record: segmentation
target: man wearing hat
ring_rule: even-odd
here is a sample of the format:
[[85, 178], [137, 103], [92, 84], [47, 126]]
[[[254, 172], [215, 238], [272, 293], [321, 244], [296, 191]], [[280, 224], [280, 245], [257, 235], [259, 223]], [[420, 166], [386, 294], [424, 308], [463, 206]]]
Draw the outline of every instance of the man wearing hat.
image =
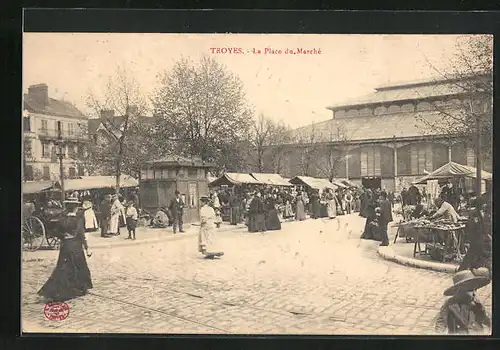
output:
[[109, 237], [108, 230], [109, 232], [109, 223], [111, 216], [111, 212], [112, 202], [111, 204], [112, 197], [110, 194], [106, 194], [99, 208], [101, 214], [101, 218], [100, 222], [101, 226], [101, 237], [105, 237], [103, 238]]
[[470, 270], [461, 271], [455, 274], [453, 278], [453, 285], [444, 291], [444, 296], [452, 296], [450, 299], [446, 300], [439, 313], [436, 319], [435, 327], [436, 331], [441, 333], [448, 331], [449, 334], [485, 334], [485, 328], [491, 328], [491, 321], [484, 308], [475, 295], [476, 290], [485, 286], [490, 283], [487, 269], [477, 269], [475, 274]]
[[173, 233], [175, 234], [177, 231], [177, 226], [179, 227], [179, 231], [180, 233], [184, 233], [183, 226], [183, 211], [185, 203], [183, 201], [181, 197], [180, 199], [180, 192], [176, 190], [175, 192], [175, 196], [176, 196], [171, 202], [169, 208], [170, 211], [173, 219]]

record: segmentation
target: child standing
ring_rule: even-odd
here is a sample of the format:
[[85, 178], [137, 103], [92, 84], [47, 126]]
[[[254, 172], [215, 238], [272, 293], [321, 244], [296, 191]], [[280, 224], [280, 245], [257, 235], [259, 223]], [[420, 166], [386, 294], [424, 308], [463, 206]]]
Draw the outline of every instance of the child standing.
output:
[[131, 239], [135, 240], [136, 239], [136, 235], [135, 231], [137, 226], [138, 214], [133, 201], [129, 201], [127, 204], [126, 213], [126, 223], [128, 231], [128, 235], [127, 239]]

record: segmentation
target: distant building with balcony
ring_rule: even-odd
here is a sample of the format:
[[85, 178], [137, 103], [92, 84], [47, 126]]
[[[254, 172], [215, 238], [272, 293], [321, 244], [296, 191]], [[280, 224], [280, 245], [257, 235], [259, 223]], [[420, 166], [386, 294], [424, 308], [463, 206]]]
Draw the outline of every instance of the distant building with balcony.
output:
[[48, 86], [44, 84], [38, 84], [28, 87], [28, 93], [23, 95], [23, 174], [25, 180], [58, 180], [60, 176], [58, 152], [59, 148], [57, 144], [59, 138], [58, 127], [59, 122], [61, 129], [61, 141], [63, 145], [63, 162], [64, 176], [69, 178], [79, 176], [86, 175], [86, 171], [79, 164], [77, 160], [79, 156], [83, 156], [85, 151], [85, 145], [88, 140], [88, 118], [73, 105], [69, 102], [48, 97]]
[[[423, 120], [438, 121], [443, 119], [443, 113], [459, 113], [473, 96], [456, 87], [461, 81], [443, 80], [428, 80], [409, 82], [376, 88], [372, 94], [339, 104], [327, 107], [332, 113], [332, 119], [293, 130], [296, 136], [301, 134], [304, 140], [312, 139], [319, 150], [337, 142], [329, 138], [331, 131], [342, 129], [346, 135], [338, 155], [342, 160], [335, 171], [335, 177], [348, 179], [352, 182], [369, 187], [381, 187], [391, 191], [399, 191], [403, 187], [407, 187], [416, 179], [440, 167], [450, 161], [475, 167], [475, 155], [472, 145], [465, 139], [442, 134], [437, 130], [428, 130], [428, 125]], [[329, 177], [317, 166], [317, 162], [325, 161], [323, 157], [316, 155], [315, 159], [316, 163], [311, 165], [309, 174], [304, 174], [301, 165], [302, 148], [310, 146], [305, 142], [287, 145], [283, 149], [283, 154], [281, 175], [289, 178], [299, 175]], [[492, 159], [483, 159], [483, 170], [491, 171]], [[491, 106], [487, 106], [487, 113], [491, 113]], [[307, 136], [314, 133], [313, 138]]]

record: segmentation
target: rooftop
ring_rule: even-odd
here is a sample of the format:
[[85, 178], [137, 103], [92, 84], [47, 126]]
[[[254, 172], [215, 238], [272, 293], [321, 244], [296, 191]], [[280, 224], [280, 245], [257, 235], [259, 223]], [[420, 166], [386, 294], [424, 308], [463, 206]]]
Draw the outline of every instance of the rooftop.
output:
[[316, 133], [315, 138], [316, 142], [327, 142], [332, 141], [330, 130], [344, 130], [348, 141], [374, 140], [395, 138], [406, 138], [417, 137], [427, 135], [432, 135], [432, 131], [427, 132], [426, 125], [416, 117], [424, 118], [432, 123], [439, 122], [444, 117], [437, 111], [425, 111], [425, 112], [389, 114], [381, 116], [368, 116], [338, 119], [331, 119], [311, 125], [295, 129], [293, 132], [295, 136], [302, 136], [306, 141], [313, 131]]
[[[373, 93], [348, 100], [341, 103], [328, 106], [327, 109], [335, 110], [353, 106], [369, 105], [380, 104], [388, 102], [401, 101], [405, 101], [429, 99], [436, 97], [457, 95], [467, 93], [460, 85], [460, 81], [469, 81], [474, 77], [469, 78], [455, 79], [434, 79], [430, 78], [406, 82], [392, 83], [394, 84], [377, 87]], [[478, 79], [479, 77], [473, 79]]]
[[24, 108], [30, 112], [49, 115], [58, 116], [62, 116], [66, 117], [82, 119], [87, 117], [71, 103], [67, 101], [52, 98], [48, 98], [48, 103], [47, 105], [41, 100], [35, 96], [28, 94], [24, 94]]

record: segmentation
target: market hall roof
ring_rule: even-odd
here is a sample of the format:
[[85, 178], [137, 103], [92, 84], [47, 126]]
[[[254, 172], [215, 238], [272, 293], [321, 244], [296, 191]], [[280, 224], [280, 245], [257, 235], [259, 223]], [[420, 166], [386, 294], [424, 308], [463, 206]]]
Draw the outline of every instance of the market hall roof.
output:
[[293, 186], [292, 184], [287, 181], [278, 174], [272, 173], [251, 173], [251, 177], [252, 176], [257, 180], [263, 183], [271, 185], [280, 186]]
[[424, 111], [420, 112], [410, 112], [389, 114], [374, 116], [365, 116], [349, 117], [338, 119], [332, 119], [295, 129], [292, 133], [306, 141], [311, 133], [315, 133], [315, 142], [328, 142], [332, 141], [330, 130], [334, 130], [339, 128], [343, 129], [346, 135], [346, 140], [351, 141], [373, 140], [397, 138], [406, 138], [419, 137], [433, 135], [437, 136], [439, 130], [432, 130], [419, 118], [423, 118], [430, 123], [438, 123], [443, 120], [443, 115], [437, 111]]
[[327, 109], [334, 110], [357, 106], [379, 104], [400, 101], [405, 101], [429, 99], [444, 96], [449, 96], [462, 94], [466, 91], [457, 82], [460, 80], [437, 80], [425, 79], [427, 80], [416, 81], [389, 85], [376, 88], [374, 92], [364, 96], [357, 97], [353, 99], [345, 101], [339, 104], [334, 104], [327, 107]]

